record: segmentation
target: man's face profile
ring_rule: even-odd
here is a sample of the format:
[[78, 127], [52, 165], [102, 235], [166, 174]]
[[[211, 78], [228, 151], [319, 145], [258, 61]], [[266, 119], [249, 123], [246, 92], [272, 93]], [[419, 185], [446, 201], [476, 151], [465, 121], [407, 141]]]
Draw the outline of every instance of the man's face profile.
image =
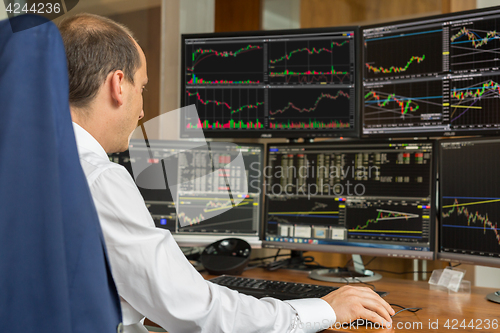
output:
[[141, 48], [136, 44], [139, 53], [141, 58], [141, 65], [135, 73], [134, 76], [134, 83], [126, 82], [128, 86], [129, 95], [127, 99], [127, 104], [125, 107], [125, 112], [122, 119], [123, 119], [122, 128], [123, 138], [120, 138], [121, 151], [127, 150], [129, 145], [129, 141], [133, 132], [136, 128], [138, 124], [138, 121], [144, 117], [143, 104], [143, 91], [148, 81], [147, 72], [147, 65], [145, 56]]

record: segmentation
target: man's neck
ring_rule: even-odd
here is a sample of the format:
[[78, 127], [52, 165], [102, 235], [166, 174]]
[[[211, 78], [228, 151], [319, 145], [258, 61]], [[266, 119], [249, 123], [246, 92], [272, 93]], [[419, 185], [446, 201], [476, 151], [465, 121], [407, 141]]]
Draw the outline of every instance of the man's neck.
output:
[[105, 131], [102, 127], [100, 122], [93, 120], [92, 116], [90, 113], [84, 116], [83, 117], [80, 110], [77, 111], [73, 108], [71, 108], [72, 121], [77, 124], [85, 130], [96, 139], [106, 152], [108, 152], [108, 148], [106, 138]]

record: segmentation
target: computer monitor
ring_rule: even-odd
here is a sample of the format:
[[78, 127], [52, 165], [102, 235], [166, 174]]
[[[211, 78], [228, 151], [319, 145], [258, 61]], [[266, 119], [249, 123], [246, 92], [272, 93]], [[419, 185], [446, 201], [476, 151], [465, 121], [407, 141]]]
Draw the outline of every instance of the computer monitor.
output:
[[[500, 212], [500, 173], [498, 169], [500, 162], [500, 138], [483, 138], [479, 139], [463, 138], [463, 139], [445, 140], [439, 141], [440, 214], [440, 237], [438, 258], [443, 260], [482, 265], [500, 267], [500, 234], [499, 230]], [[495, 301], [500, 302], [500, 295], [491, 295]]]
[[188, 138], [202, 128], [206, 138], [234, 137], [301, 138], [359, 136], [358, 118], [357, 65], [358, 27], [337, 28], [277, 31], [267, 31], [215, 34], [191, 34], [182, 36], [182, 61], [181, 106], [196, 105], [198, 115], [184, 113], [180, 122], [181, 137]]
[[222, 238], [235, 237], [246, 240], [253, 247], [260, 247], [262, 204], [263, 195], [260, 189], [262, 182], [263, 146], [258, 144], [238, 144], [223, 142], [200, 142], [141, 140], [131, 140], [128, 151], [120, 154], [114, 154], [110, 158], [126, 167], [134, 178], [157, 227], [170, 230], [179, 245], [188, 247], [195, 246], [205, 246]]
[[362, 71], [363, 75], [362, 136], [413, 137], [427, 137], [465, 135], [493, 135], [500, 134], [500, 119], [498, 115], [500, 88], [499, 36], [497, 32], [497, 23], [500, 18], [500, 7], [490, 8], [411, 20], [378, 24], [362, 28]]
[[304, 251], [322, 251], [377, 256], [422, 259], [433, 259], [435, 255], [435, 197], [436, 179], [434, 142], [428, 141], [376, 142], [359, 141], [323, 142], [308, 144], [270, 144], [267, 149], [267, 164], [263, 174], [267, 185], [266, 191], [263, 246]]

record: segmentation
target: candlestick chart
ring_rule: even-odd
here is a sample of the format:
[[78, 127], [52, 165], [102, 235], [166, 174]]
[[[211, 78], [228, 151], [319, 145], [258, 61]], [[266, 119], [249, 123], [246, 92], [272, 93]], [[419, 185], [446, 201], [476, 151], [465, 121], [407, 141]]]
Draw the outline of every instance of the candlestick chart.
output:
[[425, 60], [425, 54], [420, 57], [418, 56], [412, 56], [408, 61], [405, 66], [401, 67], [398, 67], [392, 66], [388, 68], [381, 67], [377, 67], [373, 66], [368, 63], [366, 65], [367, 69], [372, 72], [376, 74], [383, 73], [383, 74], [398, 73], [402, 73], [407, 71], [411, 64], [415, 62], [417, 65]]
[[353, 74], [351, 70], [353, 62], [351, 55], [352, 40], [346, 39], [320, 39], [318, 40], [313, 39], [309, 40], [287, 41], [280, 41], [269, 43], [269, 82], [272, 84], [308, 84], [323, 83], [348, 84], [353, 82]]
[[300, 31], [261, 33], [240, 35], [234, 34], [195, 35], [183, 38], [183, 86], [181, 100], [183, 106], [195, 105], [196, 112], [185, 113], [181, 122], [181, 137], [193, 137], [203, 131], [204, 137], [227, 137], [231, 135], [251, 137], [264, 137], [281, 136], [288, 137], [311, 136], [310, 131], [322, 136], [357, 135], [356, 107], [358, 103], [356, 85], [356, 72], [355, 31], [340, 29], [331, 31], [317, 32]]
[[333, 89], [323, 88], [291, 89], [286, 88], [282, 89], [271, 89], [269, 92], [269, 124], [271, 129], [341, 129], [353, 126], [351, 119], [351, 89]]
[[497, 153], [500, 149], [500, 144], [499, 140], [483, 139], [481, 140], [473, 140], [457, 143], [442, 143], [441, 156], [441, 207], [440, 211], [442, 248], [448, 252], [487, 256], [500, 256], [500, 193], [498, 186], [500, 178], [497, 168], [500, 158]]
[[497, 17], [496, 19], [487, 19], [479, 21], [471, 22], [451, 28], [450, 33], [450, 66], [453, 71], [465, 71], [479, 69], [491, 69], [500, 66], [500, 21]]
[[364, 79], [369, 80], [390, 79], [408, 77], [412, 77], [425, 74], [438, 73], [442, 71], [441, 38], [442, 29], [435, 29], [431, 30], [420, 30], [409, 33], [388, 34], [381, 37], [369, 38], [365, 39], [364, 50]]
[[395, 125], [400, 126], [422, 126], [431, 122], [440, 123], [443, 119], [443, 106], [442, 85], [441, 81], [414, 81], [414, 82], [394, 84], [381, 84], [365, 87], [364, 98], [364, 125], [366, 128], [375, 127], [382, 127]]
[[460, 248], [464, 248], [464, 244], [471, 249], [482, 252], [500, 253], [500, 198], [466, 197], [443, 197], [444, 204], [442, 210], [441, 216], [442, 220], [442, 227], [446, 229], [445, 247]]
[[240, 43], [224, 44], [209, 43], [205, 44], [186, 44], [186, 57], [185, 61], [186, 65], [186, 85], [242, 85], [261, 84], [264, 80], [263, 74], [264, 60], [263, 45], [258, 43]]
[[500, 76], [481, 76], [479, 77], [468, 77], [452, 80], [450, 106], [450, 123], [452, 128], [490, 127], [495, 126], [500, 126], [500, 92]]
[[237, 129], [256, 130], [264, 128], [264, 89], [239, 88], [225, 89], [213, 88], [203, 89], [190, 89], [186, 90], [186, 99], [189, 104], [195, 104], [198, 112], [199, 120], [186, 116], [184, 120], [184, 125], [185, 129], [203, 128], [205, 130], [232, 130]]

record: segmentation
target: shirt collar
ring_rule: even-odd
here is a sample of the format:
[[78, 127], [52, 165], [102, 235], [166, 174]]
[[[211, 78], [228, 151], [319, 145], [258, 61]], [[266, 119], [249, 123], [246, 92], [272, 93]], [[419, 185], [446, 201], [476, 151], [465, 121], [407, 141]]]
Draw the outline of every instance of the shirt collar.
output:
[[96, 139], [92, 135], [79, 125], [73, 122], [73, 127], [78, 148], [80, 151], [80, 147], [87, 149], [108, 160], [108, 156], [104, 149]]

